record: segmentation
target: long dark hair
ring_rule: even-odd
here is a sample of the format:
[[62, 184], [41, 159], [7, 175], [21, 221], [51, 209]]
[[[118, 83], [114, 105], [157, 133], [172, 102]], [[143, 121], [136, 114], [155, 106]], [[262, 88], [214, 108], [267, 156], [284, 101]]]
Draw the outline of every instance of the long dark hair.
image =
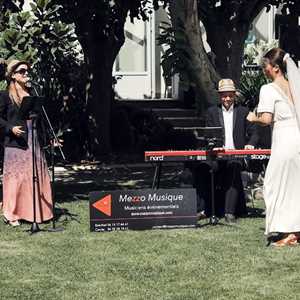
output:
[[283, 59], [286, 53], [283, 49], [279, 48], [273, 48], [267, 52], [263, 57], [262, 62], [262, 64], [266, 64], [268, 63], [272, 65], [273, 67], [278, 66], [282, 73], [286, 74], [286, 64]]

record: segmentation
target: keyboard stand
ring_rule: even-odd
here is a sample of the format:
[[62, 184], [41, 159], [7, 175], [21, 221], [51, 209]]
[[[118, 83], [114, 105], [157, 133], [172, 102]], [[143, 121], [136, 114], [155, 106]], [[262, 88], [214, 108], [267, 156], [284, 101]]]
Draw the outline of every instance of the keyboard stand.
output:
[[209, 224], [214, 225], [218, 224], [219, 220], [216, 215], [215, 208], [215, 171], [217, 168], [217, 162], [212, 160], [210, 163], [211, 163], [210, 169], [209, 173], [210, 172], [211, 190], [211, 214], [209, 222]]
[[216, 225], [218, 222], [219, 221], [217, 217], [216, 218], [215, 205], [215, 171], [216, 171], [218, 167], [216, 159], [216, 157], [212, 151], [209, 151], [208, 154], [208, 161], [210, 165], [210, 169], [209, 174], [210, 172], [211, 190], [211, 214], [209, 222], [209, 224], [214, 225]]
[[152, 185], [152, 189], [159, 189], [160, 183], [161, 171], [162, 167], [162, 163], [160, 162], [158, 162], [155, 167], [155, 171], [153, 180]]
[[216, 158], [217, 158], [216, 153], [215, 153], [212, 151], [208, 151], [207, 153], [208, 155], [207, 160], [210, 166], [210, 171], [211, 191], [211, 215], [209, 221], [209, 223], [205, 225], [226, 225], [224, 224], [219, 222], [219, 218], [216, 216], [215, 207], [215, 172], [218, 168], [218, 164]]

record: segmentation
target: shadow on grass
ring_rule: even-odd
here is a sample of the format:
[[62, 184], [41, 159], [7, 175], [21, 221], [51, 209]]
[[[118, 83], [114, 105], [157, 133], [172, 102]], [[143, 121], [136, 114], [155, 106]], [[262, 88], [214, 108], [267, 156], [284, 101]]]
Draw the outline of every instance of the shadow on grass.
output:
[[243, 215], [239, 218], [265, 218], [265, 210], [261, 208], [251, 207], [247, 207], [247, 214], [245, 215]]
[[[117, 190], [140, 189], [151, 189], [154, 173], [154, 166], [148, 165], [131, 166], [121, 165], [117, 167], [113, 167], [101, 165], [96, 166], [88, 166], [84, 168], [71, 166], [64, 166], [62, 171], [57, 172], [54, 187], [55, 200], [57, 203], [77, 201], [80, 200], [88, 200], [90, 191], [108, 191]], [[180, 187], [180, 183], [179, 176], [183, 167], [179, 165], [164, 167], [163, 169], [160, 187], [163, 188], [176, 188]]]
[[72, 213], [67, 209], [65, 208], [59, 207], [55, 207], [54, 218], [55, 218], [55, 222], [61, 222], [62, 224], [67, 223], [71, 221], [75, 221], [79, 223], [81, 223], [79, 217], [79, 215]]
[[[62, 225], [65, 225], [70, 222], [72, 221], [76, 221], [77, 223], [81, 223], [78, 215], [70, 212], [68, 209], [60, 207], [55, 207], [54, 214], [54, 220], [55, 224], [59, 222], [61, 226]], [[46, 221], [45, 221], [41, 224], [45, 225], [49, 225], [53, 224], [53, 219], [51, 219]], [[32, 223], [28, 221], [24, 220], [22, 220], [22, 224], [29, 225], [33, 224]]]

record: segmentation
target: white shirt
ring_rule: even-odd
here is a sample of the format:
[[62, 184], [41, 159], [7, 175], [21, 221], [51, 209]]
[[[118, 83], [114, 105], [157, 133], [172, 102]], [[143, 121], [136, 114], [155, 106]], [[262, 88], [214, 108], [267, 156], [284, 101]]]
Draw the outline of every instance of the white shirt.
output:
[[222, 105], [222, 112], [224, 121], [225, 139], [225, 143], [224, 148], [227, 149], [235, 149], [233, 138], [233, 106], [232, 104], [228, 110]]

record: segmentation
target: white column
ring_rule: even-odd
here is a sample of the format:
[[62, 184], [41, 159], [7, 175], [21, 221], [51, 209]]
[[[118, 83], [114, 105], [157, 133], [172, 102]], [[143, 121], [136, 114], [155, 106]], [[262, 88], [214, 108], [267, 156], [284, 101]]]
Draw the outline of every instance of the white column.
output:
[[156, 42], [155, 23], [155, 13], [154, 13], [150, 15], [149, 20], [150, 31], [149, 35], [149, 39], [150, 47], [149, 46], [150, 51], [147, 52], [149, 64], [151, 65], [149, 67], [151, 79], [150, 80], [151, 88], [150, 86], [151, 99], [155, 98], [156, 84], [156, 78], [155, 74], [156, 62], [155, 56]]
[[272, 6], [268, 14], [268, 41], [269, 43], [273, 41], [275, 36], [275, 10], [274, 6]]

